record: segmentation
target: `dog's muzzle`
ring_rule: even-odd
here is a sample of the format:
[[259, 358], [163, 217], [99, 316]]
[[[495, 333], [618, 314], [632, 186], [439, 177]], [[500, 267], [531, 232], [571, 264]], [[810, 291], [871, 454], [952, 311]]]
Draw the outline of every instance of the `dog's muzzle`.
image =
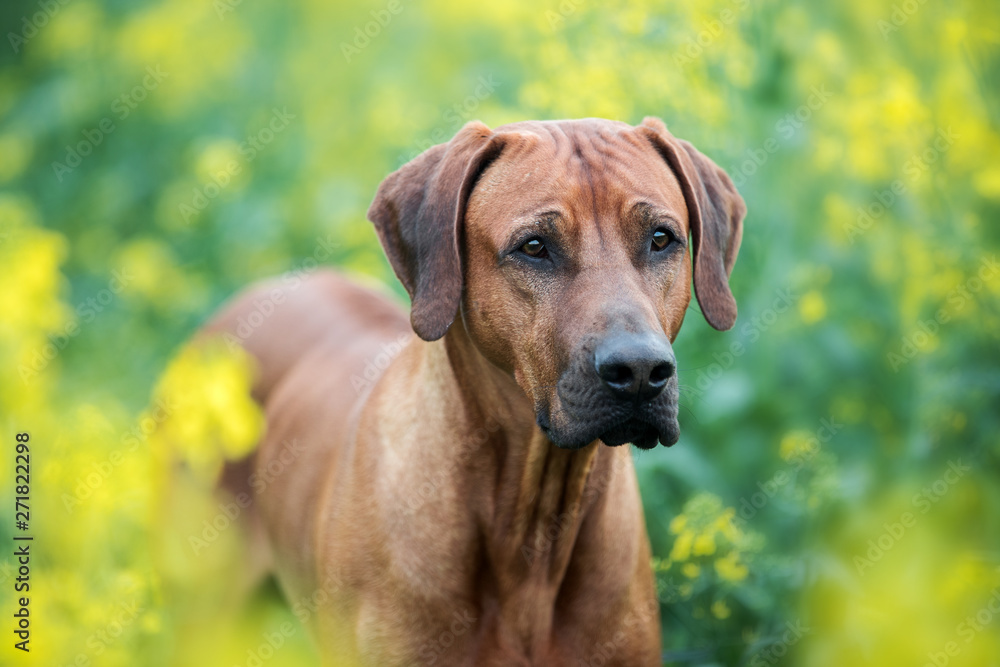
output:
[[588, 359], [588, 363], [578, 363], [564, 373], [556, 388], [560, 408], [547, 415], [540, 410], [538, 424], [558, 447], [576, 449], [598, 439], [611, 447], [631, 443], [645, 450], [654, 447], [658, 441], [669, 447], [678, 440], [676, 360], [668, 339], [662, 335], [650, 332], [639, 333], [619, 332], [604, 337], [592, 347], [594, 353], [581, 355]]

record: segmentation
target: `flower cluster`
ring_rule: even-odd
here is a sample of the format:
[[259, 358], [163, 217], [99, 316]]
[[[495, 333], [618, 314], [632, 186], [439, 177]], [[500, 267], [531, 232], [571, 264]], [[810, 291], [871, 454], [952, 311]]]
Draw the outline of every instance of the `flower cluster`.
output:
[[[734, 520], [735, 510], [731, 507], [725, 507], [719, 497], [710, 493], [699, 493], [684, 504], [682, 512], [673, 518], [669, 525], [669, 532], [675, 537], [668, 558], [653, 560], [653, 567], [656, 572], [667, 577], [667, 603], [672, 599], [689, 600], [697, 596], [710, 598], [709, 604], [713, 615], [720, 619], [727, 618], [731, 612], [725, 598], [727, 590], [744, 582], [750, 574], [748, 562], [762, 546], [762, 537], [740, 528]], [[661, 575], [661, 590], [664, 585]], [[675, 579], [681, 583], [673, 585]]]

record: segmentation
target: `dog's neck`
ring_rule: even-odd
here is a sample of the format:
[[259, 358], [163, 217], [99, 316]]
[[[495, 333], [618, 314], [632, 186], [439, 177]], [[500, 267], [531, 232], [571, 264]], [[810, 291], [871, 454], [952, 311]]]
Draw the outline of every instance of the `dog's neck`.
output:
[[502, 642], [533, 654], [543, 653], [551, 637], [554, 611], [573, 559], [602, 547], [580, 537], [581, 527], [605, 507], [600, 497], [615, 475], [623, 473], [622, 459], [630, 461], [628, 450], [612, 449], [596, 442], [576, 451], [561, 449], [552, 444], [536, 425], [533, 406], [512, 377], [488, 361], [469, 338], [459, 318], [443, 341], [465, 419], [469, 423], [486, 424], [490, 434], [482, 455], [469, 460], [470, 506], [476, 513], [481, 535], [481, 573], [487, 582], [483, 616], [495, 614]]

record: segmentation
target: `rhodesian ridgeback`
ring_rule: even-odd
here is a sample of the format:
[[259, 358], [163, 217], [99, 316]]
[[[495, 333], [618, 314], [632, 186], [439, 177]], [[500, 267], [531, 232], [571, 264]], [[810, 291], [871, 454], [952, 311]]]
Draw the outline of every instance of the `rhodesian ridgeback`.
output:
[[226, 480], [280, 469], [254, 496], [255, 520], [271, 566], [297, 615], [311, 628], [326, 664], [378, 666], [449, 665], [504, 666], [659, 665], [661, 627], [648, 539], [630, 449], [672, 445], [679, 439], [677, 366], [672, 346], [694, 291], [706, 320], [719, 331], [733, 326], [738, 310], [727, 282], [740, 244], [745, 205], [726, 174], [691, 145], [672, 136], [660, 120], [648, 118], [638, 127], [600, 119], [515, 123], [494, 129], [470, 121], [448, 143], [432, 147], [383, 181], [368, 212], [395, 273], [412, 299], [409, 321], [393, 301], [325, 270], [292, 287], [279, 280], [254, 286], [223, 309], [206, 332], [231, 334], [262, 297], [281, 303], [242, 343], [260, 365], [254, 394], [266, 410], [267, 432], [252, 461], [230, 469]]

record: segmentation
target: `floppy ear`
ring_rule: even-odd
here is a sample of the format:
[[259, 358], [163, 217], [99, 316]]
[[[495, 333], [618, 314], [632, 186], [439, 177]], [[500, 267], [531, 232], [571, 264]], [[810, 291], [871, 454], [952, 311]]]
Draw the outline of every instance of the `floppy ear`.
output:
[[468, 123], [447, 143], [432, 147], [387, 177], [380, 185], [367, 214], [374, 225], [387, 256], [397, 276], [411, 297], [411, 325], [419, 337], [429, 341], [441, 338], [454, 320], [459, 307], [463, 287], [459, 244], [460, 228], [464, 220], [467, 200], [478, 176], [500, 150], [500, 142], [491, 140], [494, 135], [486, 125], [474, 120]]
[[661, 120], [648, 116], [637, 129], [647, 136], [672, 169], [679, 180], [688, 208], [692, 242], [695, 293], [708, 324], [719, 330], [727, 330], [734, 325], [737, 314], [737, 306], [727, 281], [735, 263], [742, 236], [742, 223], [746, 213], [746, 205], [726, 173], [688, 142], [673, 137]]

